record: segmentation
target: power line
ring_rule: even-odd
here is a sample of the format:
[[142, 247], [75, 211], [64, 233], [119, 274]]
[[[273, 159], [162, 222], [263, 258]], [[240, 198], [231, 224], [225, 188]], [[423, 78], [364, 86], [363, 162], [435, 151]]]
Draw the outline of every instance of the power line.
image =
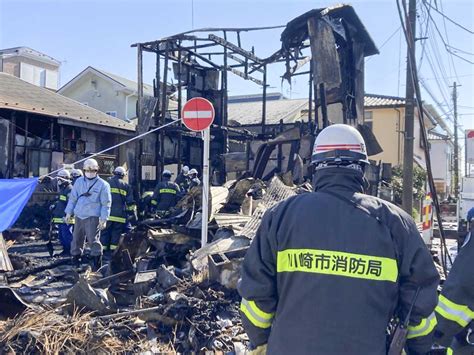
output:
[[[447, 44], [450, 46], [448, 33], [447, 30], [446, 22], [444, 18], [443, 17], [443, 22], [446, 38]], [[459, 81], [459, 78], [457, 78], [457, 73], [456, 68], [454, 64], [454, 61], [451, 55], [450, 57], [450, 63], [452, 67], [454, 73], [458, 81]], [[440, 1], [440, 4], [442, 11], [443, 9], [441, 0]], [[452, 75], [452, 72], [450, 72], [450, 75]]]
[[[437, 9], [437, 8], [432, 6], [431, 3], [427, 5], [439, 14], [445, 19], [446, 19], [455, 25], [466, 31], [471, 34], [474, 34], [474, 31], [471, 30], [460, 24], [449, 17], [442, 12]], [[425, 0], [423, 0], [424, 5], [425, 4]]]
[[[436, 22], [433, 18], [431, 14], [432, 13], [428, 13], [429, 18], [434, 25], [437, 33], [438, 33], [439, 36], [444, 45], [447, 52], [459, 58], [460, 59], [465, 61], [471, 64], [474, 64], [474, 62], [472, 62], [469, 60], [455, 53], [451, 50], [449, 45], [446, 42], [440, 31]], [[423, 3], [426, 8], [428, 8], [428, 6], [426, 0], [422, 0]], [[434, 7], [432, 6], [430, 7], [434, 9]]]
[[[382, 44], [378, 49], [381, 50], [396, 34], [400, 31], [401, 27], [400, 25]], [[370, 56], [366, 61], [366, 63], [370, 61], [371, 59], [375, 57], [376, 56]]]

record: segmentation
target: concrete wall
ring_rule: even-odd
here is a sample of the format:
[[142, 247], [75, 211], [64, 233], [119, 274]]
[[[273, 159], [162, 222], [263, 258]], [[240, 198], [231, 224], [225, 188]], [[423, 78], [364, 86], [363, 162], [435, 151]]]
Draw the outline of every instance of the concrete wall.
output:
[[88, 73], [70, 87], [65, 89], [61, 94], [72, 99], [85, 104], [98, 110], [104, 112], [113, 111], [117, 111], [117, 117], [121, 119], [132, 118], [136, 116], [136, 106], [137, 98], [135, 95], [128, 97], [128, 103], [127, 112], [125, 112], [126, 98], [126, 94], [120, 91], [121, 87], [120, 85], [116, 85], [92, 73]]

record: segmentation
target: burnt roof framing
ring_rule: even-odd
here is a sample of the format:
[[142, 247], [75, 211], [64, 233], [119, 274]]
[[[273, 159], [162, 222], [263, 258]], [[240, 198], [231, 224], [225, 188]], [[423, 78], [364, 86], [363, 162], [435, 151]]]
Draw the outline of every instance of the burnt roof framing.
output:
[[[338, 102], [343, 104], [344, 121], [359, 117], [363, 106], [363, 59], [361, 65], [360, 58], [378, 53], [376, 46], [352, 7], [348, 5], [339, 5], [334, 7], [312, 10], [294, 19], [284, 26], [241, 28], [204, 28], [184, 32], [153, 41], [133, 44], [138, 49], [138, 117], [141, 117], [143, 90], [143, 71], [142, 52], [150, 52], [156, 54], [156, 72], [154, 91], [158, 102], [155, 109], [155, 125], [164, 124], [167, 110], [167, 98], [172, 94], [161, 88], [160, 81], [167, 82], [167, 73], [171, 65], [177, 64], [178, 72], [177, 88], [178, 96], [177, 117], [181, 118], [182, 99], [181, 94], [183, 87], [188, 88], [191, 70], [199, 70], [203, 72], [216, 71], [220, 73], [215, 80], [215, 84], [208, 91], [218, 92], [216, 113], [219, 109], [220, 120], [216, 127], [222, 131], [224, 149], [223, 153], [227, 153], [228, 141], [227, 118], [228, 86], [227, 74], [229, 71], [245, 80], [249, 80], [262, 87], [262, 114], [261, 127], [262, 137], [268, 136], [265, 131], [266, 121], [266, 112], [267, 70], [269, 65], [276, 63], [285, 63], [286, 70], [280, 78], [290, 81], [293, 76], [308, 75], [309, 124], [312, 128], [315, 122], [321, 127], [328, 123], [327, 117], [321, 122], [318, 117], [318, 105], [324, 114], [326, 105]], [[273, 29], [284, 28], [281, 37], [282, 46], [266, 59], [257, 56], [253, 47], [249, 50], [243, 47], [241, 41], [241, 33]], [[326, 41], [335, 47], [331, 50], [323, 53], [319, 50], [324, 47], [314, 45], [315, 42], [325, 42], [325, 38], [319, 37], [323, 32], [322, 27], [331, 33], [331, 41]], [[337, 70], [342, 79], [335, 83], [328, 79], [328, 75], [323, 75], [326, 69]], [[205, 82], [200, 90], [196, 88], [195, 92], [206, 92]], [[309, 63], [310, 70], [299, 70]], [[337, 57], [337, 65], [329, 63]], [[228, 35], [232, 35], [235, 41], [228, 40]], [[157, 145], [157, 151], [161, 152], [163, 147]], [[160, 172], [162, 168], [157, 167], [157, 176]], [[183, 71], [187, 79], [183, 81]], [[237, 135], [243, 138], [248, 135]], [[208, 80], [203, 76], [202, 81]]]

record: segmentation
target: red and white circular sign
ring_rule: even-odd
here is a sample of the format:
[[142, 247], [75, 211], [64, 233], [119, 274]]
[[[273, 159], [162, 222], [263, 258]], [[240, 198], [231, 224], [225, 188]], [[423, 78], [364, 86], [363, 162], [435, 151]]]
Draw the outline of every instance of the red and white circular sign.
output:
[[213, 106], [211, 102], [206, 99], [200, 97], [196, 97], [191, 99], [186, 102], [182, 109], [182, 120], [185, 126], [189, 129], [193, 131], [202, 131], [209, 127], [212, 123], [214, 119], [215, 115], [215, 111]]

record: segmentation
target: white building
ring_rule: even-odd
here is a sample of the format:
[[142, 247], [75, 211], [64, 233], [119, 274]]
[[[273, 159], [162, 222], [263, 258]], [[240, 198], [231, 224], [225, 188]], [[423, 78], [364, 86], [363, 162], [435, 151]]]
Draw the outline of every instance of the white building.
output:
[[[93, 67], [89, 66], [67, 83], [59, 89], [58, 93], [101, 111], [115, 117], [125, 120], [130, 120], [136, 117], [136, 106], [138, 98], [137, 89], [137, 82], [107, 72]], [[144, 83], [144, 95], [153, 96], [153, 87]]]
[[0, 71], [17, 77], [29, 83], [55, 91], [59, 88], [59, 70], [61, 62], [45, 54], [27, 47], [16, 47], [7, 49], [0, 50]]

